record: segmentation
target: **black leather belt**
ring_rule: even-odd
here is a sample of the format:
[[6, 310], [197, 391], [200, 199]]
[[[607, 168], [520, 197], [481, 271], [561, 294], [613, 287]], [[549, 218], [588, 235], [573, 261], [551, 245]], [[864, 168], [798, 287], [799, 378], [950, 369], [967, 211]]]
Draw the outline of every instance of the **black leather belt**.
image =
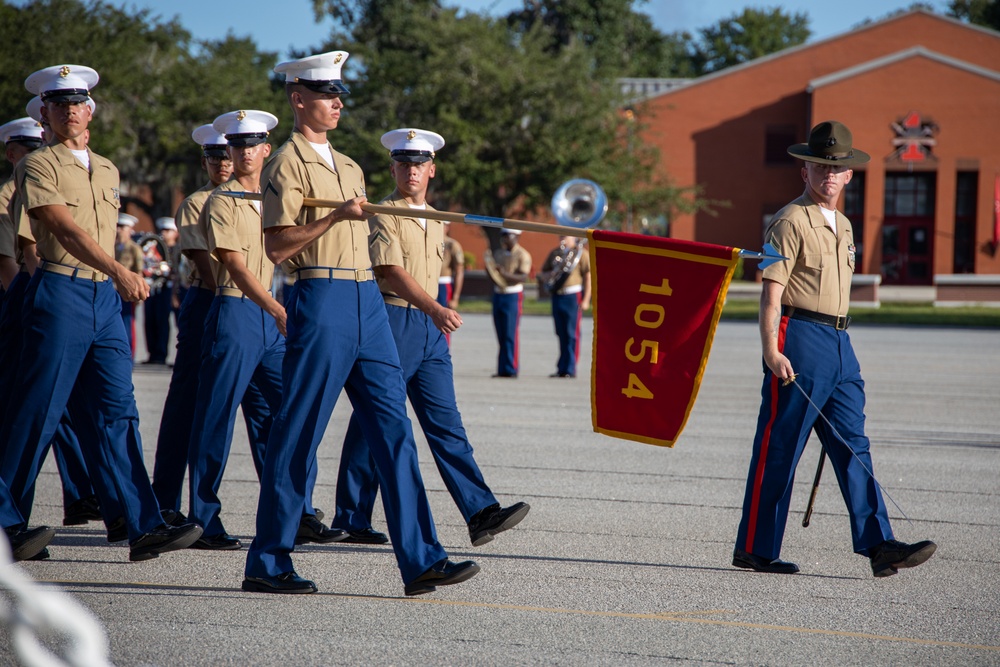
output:
[[796, 319], [824, 325], [832, 327], [838, 330], [846, 330], [850, 326], [851, 320], [851, 316], [837, 316], [820, 313], [789, 306], [782, 306], [782, 314], [792, 319]]

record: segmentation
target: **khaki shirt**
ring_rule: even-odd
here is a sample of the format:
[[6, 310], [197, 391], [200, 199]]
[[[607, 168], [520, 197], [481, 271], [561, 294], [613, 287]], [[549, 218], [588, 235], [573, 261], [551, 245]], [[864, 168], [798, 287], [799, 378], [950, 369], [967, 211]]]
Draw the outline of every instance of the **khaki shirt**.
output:
[[[526, 275], [530, 273], [532, 262], [532, 258], [526, 249], [518, 243], [512, 250], [508, 251], [502, 247], [493, 251], [494, 260], [498, 268], [505, 269], [508, 273], [517, 274], [522, 273]], [[506, 288], [494, 287], [495, 293], [511, 293], [523, 291], [523, 282]]]
[[[372, 266], [400, 266], [420, 285], [429, 296], [436, 299], [443, 258], [443, 222], [426, 219], [426, 231], [420, 221], [422, 209], [411, 209], [397, 189], [380, 204], [400, 208], [400, 215], [377, 215], [371, 223], [370, 250]], [[404, 307], [410, 304], [392, 291], [384, 279], [378, 278], [378, 285], [387, 303]], [[426, 210], [435, 210], [428, 205]]]
[[463, 266], [465, 261], [463, 248], [457, 241], [449, 237], [444, 238], [443, 252], [443, 260], [440, 278], [452, 278], [453, 274], [452, 265]]
[[[202, 226], [200, 220], [200, 214], [206, 202], [216, 186], [210, 182], [187, 197], [180, 205], [175, 215], [175, 219], [179, 232], [179, 244], [182, 252], [203, 250], [209, 252], [208, 236], [207, 229]], [[190, 267], [190, 272], [188, 276], [183, 277], [189, 284], [196, 279], [200, 279], [197, 268], [193, 261], [185, 265]], [[217, 271], [217, 260], [210, 254], [210, 261], [213, 267], [213, 276]]]
[[[75, 223], [110, 256], [114, 255], [118, 212], [120, 207], [119, 192], [119, 172], [112, 162], [89, 150], [91, 168], [89, 172], [65, 145], [59, 143], [37, 149], [20, 161], [14, 172], [26, 211], [48, 205], [65, 205], [69, 210]], [[37, 242], [37, 250], [41, 259], [70, 266], [92, 269], [71, 255], [39, 221], [31, 218], [31, 230]]]
[[[334, 209], [302, 206], [302, 198], [320, 198], [341, 201], [365, 195], [365, 184], [362, 170], [355, 162], [343, 154], [333, 151], [335, 172], [299, 131], [293, 131], [292, 135], [278, 150], [264, 169], [261, 178], [263, 197], [263, 228], [308, 224], [327, 215]], [[369, 227], [367, 221], [343, 220], [336, 223], [324, 234], [300, 253], [281, 264], [287, 273], [293, 273], [296, 269], [308, 267], [328, 267], [350, 269], [369, 269], [371, 265], [368, 249]]]
[[852, 276], [855, 269], [855, 249], [852, 226], [844, 214], [836, 212], [836, 235], [826, 220], [817, 204], [807, 192], [777, 213], [765, 233], [765, 240], [790, 260], [777, 262], [764, 269], [763, 278], [785, 285], [781, 304], [830, 315], [843, 316], [848, 312]]
[[[584, 283], [584, 280], [589, 276], [590, 266], [589, 253], [585, 247], [582, 247], [582, 241], [578, 240], [578, 252], [582, 253], [578, 261], [558, 291], [560, 293], [567, 293], [567, 291], [578, 292]], [[542, 267], [542, 272], [551, 272], [556, 265], [556, 259], [564, 253], [559, 246], [550, 253]]]
[[145, 267], [145, 258], [141, 247], [135, 241], [129, 240], [123, 244], [116, 244], [114, 254], [115, 260], [134, 273], [142, 275]]
[[17, 254], [16, 230], [13, 211], [9, 209], [14, 193], [14, 181], [11, 177], [0, 186], [0, 255], [15, 258]]
[[[221, 185], [209, 196], [200, 214], [201, 223], [208, 231], [209, 249], [218, 260], [217, 248], [240, 252], [248, 269], [265, 289], [270, 291], [274, 266], [264, 253], [261, 217], [255, 201], [224, 196], [218, 193], [225, 191], [244, 191], [243, 186], [235, 179]], [[216, 286], [240, 289], [220, 261], [216, 269]]]

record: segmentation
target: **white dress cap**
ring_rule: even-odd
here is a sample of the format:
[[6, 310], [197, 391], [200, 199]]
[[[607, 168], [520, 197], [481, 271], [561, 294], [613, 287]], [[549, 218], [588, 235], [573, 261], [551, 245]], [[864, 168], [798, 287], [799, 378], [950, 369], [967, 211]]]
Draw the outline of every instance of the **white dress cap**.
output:
[[212, 124], [205, 124], [196, 128], [191, 135], [193, 139], [203, 150], [204, 157], [227, 157], [226, 148], [228, 143], [225, 135], [214, 128]]
[[256, 110], [239, 110], [220, 115], [215, 120], [212, 125], [215, 130], [224, 135], [229, 145], [235, 147], [252, 146], [264, 143], [268, 136], [269, 130], [273, 129], [278, 123], [278, 119], [273, 115], [267, 112]]
[[[25, 109], [27, 114], [33, 119], [41, 123], [43, 122], [41, 111], [43, 104], [41, 97], [36, 95], [26, 105]], [[91, 111], [91, 114], [94, 115], [96, 111], [96, 104], [92, 98], [88, 98], [86, 102]]]
[[390, 151], [391, 158], [400, 162], [424, 162], [434, 159], [437, 150], [439, 150], [445, 145], [445, 141], [441, 135], [428, 131], [415, 128], [402, 128], [387, 132], [381, 136], [381, 144]]
[[174, 218], [170, 217], [161, 217], [156, 219], [155, 224], [155, 228], [160, 231], [167, 230], [172, 230], [176, 231], [177, 227]]
[[134, 227], [137, 222], [138, 222], [138, 218], [129, 214], [125, 213], [119, 213], [118, 218], [117, 225], [120, 226]]
[[342, 83], [341, 68], [350, 54], [344, 51], [333, 51], [325, 53], [314, 55], [299, 59], [280, 63], [274, 68], [274, 72], [285, 75], [286, 84], [298, 83], [316, 92], [343, 95], [349, 94], [349, 89]]
[[41, 145], [43, 138], [43, 129], [39, 121], [32, 118], [23, 118], [14, 120], [0, 126], [0, 141], [4, 144], [11, 142], [19, 142], [36, 148]]
[[25, 80], [25, 87], [32, 94], [39, 95], [45, 101], [85, 102], [89, 96], [89, 91], [95, 87], [100, 79], [97, 72], [91, 68], [79, 65], [56, 65], [36, 71]]

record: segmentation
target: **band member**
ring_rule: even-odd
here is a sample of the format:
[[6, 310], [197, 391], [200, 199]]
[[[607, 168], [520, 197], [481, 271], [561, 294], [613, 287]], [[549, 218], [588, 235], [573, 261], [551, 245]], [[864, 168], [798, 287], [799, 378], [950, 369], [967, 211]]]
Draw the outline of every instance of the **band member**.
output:
[[[25, 82], [29, 92], [42, 96], [43, 112], [56, 141], [28, 155], [18, 165], [14, 173], [34, 234], [41, 263], [31, 279], [26, 297], [33, 305], [24, 318], [25, 334], [18, 373], [19, 385], [6, 411], [17, 419], [4, 419], [0, 440], [6, 444], [0, 475], [12, 487], [29, 483], [37, 476], [40, 459], [67, 404], [82, 446], [105, 464], [122, 505], [130, 547], [130, 560], [139, 561], [157, 557], [160, 553], [185, 548], [200, 536], [201, 528], [192, 524], [176, 527], [164, 525], [143, 464], [138, 419], [131, 380], [131, 355], [121, 318], [121, 300], [139, 301], [149, 294], [144, 280], [113, 259], [116, 223], [120, 205], [118, 171], [112, 163], [87, 148], [87, 128], [92, 116], [86, 101], [99, 76], [93, 69], [76, 65], [59, 65], [34, 72]], [[23, 528], [26, 517], [2, 517], [5, 530]]]
[[559, 355], [556, 372], [549, 377], [575, 378], [580, 350], [580, 328], [582, 312], [590, 307], [591, 290], [589, 254], [583, 241], [573, 236], [560, 236], [560, 245], [549, 254], [538, 276], [551, 295], [552, 311], [556, 333], [559, 341]]
[[160, 217], [155, 221], [154, 225], [159, 238], [156, 249], [162, 248], [163, 254], [157, 266], [148, 277], [151, 282], [150, 297], [143, 303], [144, 315], [144, 329], [149, 358], [143, 363], [155, 365], [166, 365], [170, 333], [170, 316], [176, 272], [176, 261], [173, 256], [177, 243], [178, 231], [174, 219], [169, 217]]
[[487, 264], [488, 272], [494, 283], [492, 305], [493, 318], [499, 347], [497, 373], [493, 377], [517, 378], [519, 368], [519, 327], [523, 304], [523, 284], [528, 280], [532, 262], [531, 254], [518, 243], [521, 230], [502, 229], [500, 235], [501, 247], [492, 253], [488, 250]]
[[[371, 222], [370, 253], [400, 361], [408, 395], [445, 484], [467, 523], [473, 547], [492, 541], [494, 535], [516, 526], [527, 514], [531, 507], [522, 501], [503, 509], [486, 483], [476, 462], [456, 405], [451, 357], [443, 334], [457, 330], [463, 322], [458, 312], [435, 301], [442, 260], [439, 252], [444, 238], [443, 223], [421, 217], [420, 212], [431, 208], [426, 200], [427, 186], [436, 173], [435, 154], [446, 143], [440, 135], [422, 130], [406, 128], [385, 133], [380, 141], [390, 152], [390, 170], [397, 188], [382, 204], [398, 209], [397, 215], [379, 215]], [[349, 531], [348, 542], [383, 543], [388, 539], [371, 528], [371, 516], [379, 486], [374, 463], [357, 418], [352, 416], [345, 439], [337, 487], [337, 513], [331, 525]]]
[[[764, 236], [786, 260], [764, 268], [760, 320], [764, 367], [761, 405], [732, 565], [762, 572], [792, 574], [800, 569], [793, 563], [779, 560], [795, 469], [811, 431], [815, 428], [834, 469], [849, 513], [854, 552], [869, 558], [874, 577], [892, 576], [900, 568], [917, 566], [931, 557], [937, 546], [929, 541], [907, 544], [895, 541], [881, 492], [873, 476], [869, 441], [864, 432], [864, 384], [847, 329], [851, 281], [855, 267], [855, 247], [851, 222], [836, 209], [841, 194], [853, 175], [852, 167], [869, 161], [869, 155], [853, 147], [852, 133], [840, 122], [827, 121], [813, 127], [807, 143], [790, 146], [788, 153], [804, 162], [801, 173], [806, 191], [774, 216]], [[810, 400], [826, 418], [820, 419]], [[788, 386], [793, 380], [804, 391]]]
[[284, 356], [285, 310], [269, 293], [274, 267], [264, 253], [259, 202], [222, 196], [225, 191], [259, 193], [260, 175], [271, 148], [267, 142], [268, 132], [277, 125], [277, 118], [264, 111], [242, 110], [220, 115], [213, 123], [214, 129], [226, 137], [235, 178], [216, 187], [200, 213], [200, 225], [207, 230], [209, 251], [216, 257], [215, 296], [206, 318], [189, 461], [190, 489], [190, 519], [204, 527], [204, 533], [193, 548], [224, 550], [240, 549], [241, 541], [227, 534], [220, 519], [221, 505], [218, 492], [229, 453], [239, 400], [253, 379], [266, 399], [273, 415], [281, 402], [281, 364]]
[[444, 221], [443, 259], [438, 285], [437, 300], [440, 305], [454, 310], [458, 308], [464, 283], [464, 273], [465, 263], [464, 252], [461, 244], [450, 235], [450, 222]]
[[[313, 593], [316, 584], [295, 574], [290, 555], [295, 543], [296, 523], [304, 501], [308, 463], [314, 456], [341, 390], [345, 388], [375, 460], [390, 537], [408, 596], [432, 592], [436, 586], [463, 582], [480, 571], [475, 562], [452, 563], [438, 540], [419, 469], [411, 425], [406, 415], [403, 377], [382, 298], [374, 281], [368, 250], [369, 228], [361, 205], [366, 203], [363, 173], [355, 161], [332, 149], [326, 134], [338, 126], [346, 90], [340, 72], [348, 53], [335, 51], [279, 64], [274, 71], [285, 75], [286, 94], [295, 118], [294, 132], [268, 165], [263, 176], [263, 219], [267, 256], [297, 276], [287, 300], [288, 323], [282, 404], [268, 442], [257, 517], [257, 532], [247, 558], [243, 590], [280, 593]], [[335, 210], [303, 206], [304, 196], [346, 201]]]
[[[144, 266], [144, 261], [142, 249], [132, 238], [135, 226], [138, 221], [136, 217], [120, 211], [117, 221], [117, 233], [114, 251], [115, 260], [132, 272], [142, 276]], [[136, 351], [135, 312], [135, 303], [123, 300], [121, 314], [133, 359]]]

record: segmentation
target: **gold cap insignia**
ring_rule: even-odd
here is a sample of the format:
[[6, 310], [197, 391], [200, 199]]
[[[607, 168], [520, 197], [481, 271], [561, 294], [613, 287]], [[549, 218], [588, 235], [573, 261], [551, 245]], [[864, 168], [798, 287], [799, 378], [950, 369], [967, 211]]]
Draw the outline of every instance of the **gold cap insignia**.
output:
[[414, 130], [410, 130], [407, 135], [407, 139], [409, 140], [413, 140], [416, 136], [416, 132]]
[[64, 65], [60, 70], [59, 75], [63, 78], [67, 77], [70, 73], [71, 70], [70, 70], [69, 66]]
[[342, 59], [342, 54], [338, 53], [335, 58], [333, 64], [335, 64], [335, 65], [340, 63]]
[[244, 110], [239, 110], [236, 114], [236, 120], [241, 121], [245, 119], [247, 114]]

